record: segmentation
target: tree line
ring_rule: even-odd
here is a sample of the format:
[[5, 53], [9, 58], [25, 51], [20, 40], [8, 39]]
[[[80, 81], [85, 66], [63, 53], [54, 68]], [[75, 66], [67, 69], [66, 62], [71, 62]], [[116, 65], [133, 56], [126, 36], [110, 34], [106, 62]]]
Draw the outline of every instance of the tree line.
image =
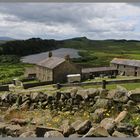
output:
[[13, 55], [24, 56], [26, 55], [38, 53], [46, 51], [52, 50], [57, 48], [57, 44], [61, 42], [60, 41], [52, 40], [54, 39], [48, 40], [43, 40], [39, 38], [30, 38], [32, 39], [25, 40], [21, 40], [9, 41], [5, 43], [0, 45], [0, 55]]

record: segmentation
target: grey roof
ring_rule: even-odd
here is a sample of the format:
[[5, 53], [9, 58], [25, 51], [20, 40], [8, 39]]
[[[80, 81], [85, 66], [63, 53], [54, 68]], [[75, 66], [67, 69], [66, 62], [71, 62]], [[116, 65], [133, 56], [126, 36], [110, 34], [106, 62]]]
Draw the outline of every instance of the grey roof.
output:
[[110, 62], [113, 63], [123, 65], [133, 66], [138, 67], [140, 67], [140, 60], [136, 60], [132, 59], [133, 60], [127, 59], [123, 59], [115, 58]]
[[51, 58], [47, 58], [42, 61], [38, 63], [37, 64], [37, 65], [51, 69], [53, 69], [64, 62], [66, 60], [64, 58], [54, 57], [49, 57]]
[[112, 67], [97, 67], [95, 68], [84, 68], [82, 69], [82, 73], [85, 73], [96, 72], [109, 71], [113, 71], [118, 70], [116, 68]]

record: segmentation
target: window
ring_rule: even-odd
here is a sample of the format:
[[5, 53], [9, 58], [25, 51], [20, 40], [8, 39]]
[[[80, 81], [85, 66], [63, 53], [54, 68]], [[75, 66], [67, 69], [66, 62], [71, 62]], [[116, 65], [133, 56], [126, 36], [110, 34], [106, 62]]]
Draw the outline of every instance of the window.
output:
[[117, 64], [117, 70], [119, 68], [119, 64]]
[[137, 67], [135, 67], [135, 70], [137, 70]]
[[33, 74], [29, 74], [28, 77], [31, 78], [36, 78], [36, 74], [34, 72]]
[[136, 71], [134, 76], [137, 76], [138, 74]]
[[124, 64], [124, 69], [126, 67]]

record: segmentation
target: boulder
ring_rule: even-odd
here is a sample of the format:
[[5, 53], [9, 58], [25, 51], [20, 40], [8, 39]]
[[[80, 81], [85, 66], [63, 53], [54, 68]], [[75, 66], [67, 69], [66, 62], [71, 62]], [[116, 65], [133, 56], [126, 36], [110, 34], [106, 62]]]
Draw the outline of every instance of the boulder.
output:
[[76, 130], [74, 131], [77, 131], [77, 126], [83, 122], [82, 120], [78, 120], [74, 122], [70, 125]]
[[52, 101], [55, 100], [54, 96], [52, 95], [48, 95], [47, 99], [48, 103], [48, 104], [52, 104]]
[[8, 97], [10, 93], [6, 93], [8, 92], [4, 93], [1, 95], [1, 99], [3, 102], [7, 102], [8, 101]]
[[83, 98], [81, 95], [77, 94], [76, 94], [74, 99], [76, 99], [74, 101], [76, 102], [73, 104], [78, 104], [76, 103], [80, 104], [78, 103], [80, 102], [84, 99]]
[[68, 137], [70, 138], [78, 138], [82, 136], [78, 134], [77, 134], [73, 134]]
[[22, 133], [19, 137], [25, 138], [30, 137], [36, 137], [35, 132], [33, 131], [29, 131]]
[[99, 126], [97, 127], [93, 127], [89, 130], [87, 134], [82, 137], [109, 137], [110, 136], [106, 129], [103, 127]]
[[116, 91], [117, 90], [109, 90], [107, 95], [106, 98], [109, 99], [113, 99], [115, 97]]
[[134, 126], [130, 125], [132, 124], [126, 123], [119, 123], [117, 126], [116, 130], [120, 132], [128, 133], [129, 135], [129, 133], [133, 133], [134, 129]]
[[9, 125], [1, 122], [0, 125], [0, 134], [1, 136], [4, 132], [5, 134], [5, 128]]
[[65, 92], [61, 93], [61, 100], [66, 100], [70, 98], [71, 98], [71, 94], [68, 92]]
[[22, 97], [22, 103], [26, 102], [27, 100], [31, 100], [30, 95], [28, 94], [23, 94]]
[[94, 97], [99, 95], [99, 90], [94, 88], [89, 88], [88, 90], [87, 88], [87, 93], [89, 98], [94, 98]]
[[99, 88], [98, 91], [99, 89], [99, 94], [100, 98], [106, 98], [107, 94], [108, 94], [108, 90], [106, 89]]
[[4, 120], [4, 115], [0, 115], [0, 123], [2, 123], [6, 120]]
[[76, 88], [72, 88], [69, 92], [71, 93], [71, 98], [75, 98], [75, 96], [78, 90], [77, 86]]
[[47, 94], [45, 94], [42, 92], [33, 92], [35, 93], [31, 93], [30, 97], [33, 102], [40, 102], [38, 101], [42, 102], [46, 100], [47, 100]]
[[49, 138], [56, 137], [57, 138], [61, 137], [62, 139], [64, 137], [63, 134], [57, 131], [49, 131], [45, 133], [44, 137]]
[[94, 99], [94, 101], [98, 101], [96, 100], [100, 99], [100, 96], [95, 96]]
[[110, 100], [106, 99], [97, 99], [97, 100], [93, 107], [93, 110], [95, 110], [99, 108], [103, 108], [107, 109], [111, 107], [112, 106], [112, 102]]
[[63, 123], [61, 127], [63, 131], [63, 135], [66, 137], [67, 137], [75, 132], [75, 129], [70, 125], [68, 120], [64, 120], [66, 121], [63, 121]]
[[118, 102], [127, 103], [128, 99], [129, 101], [128, 95], [128, 91], [124, 88], [121, 86], [117, 86], [117, 88], [115, 92], [115, 94], [113, 98], [114, 101]]
[[98, 123], [104, 118], [104, 114], [106, 111], [106, 109], [102, 108], [98, 108], [100, 109], [96, 109], [95, 112], [90, 114], [92, 116], [93, 122]]
[[44, 101], [41, 106], [43, 110], [44, 109], [45, 109], [48, 104], [48, 101]]
[[126, 88], [122, 86], [118, 85], [117, 84], [117, 89], [115, 89], [119, 92], [121, 93], [119, 94], [123, 93], [121, 94], [126, 93], [128, 92]]
[[5, 134], [8, 136], [17, 137], [21, 135], [22, 131], [21, 132], [22, 129], [23, 128], [18, 125], [9, 125], [5, 127]]
[[111, 135], [114, 137], [118, 137], [125, 138], [130, 136], [123, 133], [117, 131], [113, 131], [115, 132]]
[[22, 98], [22, 95], [19, 94], [17, 98], [16, 103], [18, 107], [23, 103], [22, 100], [23, 96]]
[[134, 101], [136, 102], [140, 102], [140, 89], [136, 89], [136, 90], [129, 91], [128, 94], [129, 98]]
[[15, 125], [19, 124], [21, 126], [27, 125], [29, 121], [25, 119], [21, 119], [15, 118], [11, 120], [10, 123]]
[[37, 126], [35, 130], [35, 133], [37, 137], [44, 137], [44, 134], [48, 131], [55, 131], [62, 132], [62, 130], [55, 128], [42, 126]]
[[58, 102], [60, 100], [61, 96], [62, 93], [60, 92], [56, 92], [54, 95], [55, 98]]
[[36, 102], [38, 101], [39, 93], [38, 92], [34, 92], [30, 94], [30, 97], [31, 101]]
[[24, 102], [20, 107], [20, 108], [23, 112], [23, 109], [25, 111], [29, 109], [30, 107], [30, 101], [28, 100]]
[[88, 90], [84, 89], [86, 90], [83, 89], [82, 90], [78, 90], [77, 95], [79, 95], [83, 98], [82, 99], [86, 100], [88, 97]]
[[78, 125], [77, 126], [75, 129], [75, 131], [79, 134], [86, 134], [89, 130], [91, 127], [91, 122], [88, 120], [87, 120], [83, 122]]
[[140, 113], [140, 104], [137, 104], [136, 107], [136, 112], [139, 113]]
[[139, 136], [140, 134], [140, 126], [136, 126], [138, 127], [135, 127], [134, 132], [134, 136]]
[[127, 103], [128, 106], [135, 106], [136, 104], [133, 100], [129, 100]]
[[48, 95], [46, 93], [40, 92], [39, 96], [39, 100], [40, 102], [44, 102], [48, 100], [47, 99]]
[[18, 97], [18, 96], [19, 95], [15, 94], [10, 93], [9, 95], [8, 93], [7, 99], [10, 104], [11, 105], [15, 103], [16, 103], [16, 101]]
[[124, 110], [125, 111], [120, 112], [118, 116], [116, 117], [114, 121], [115, 123], [119, 123], [127, 117], [128, 111]]
[[110, 134], [112, 134], [114, 130], [115, 126], [114, 119], [112, 118], [106, 118], [102, 120], [100, 124], [100, 126], [105, 128], [108, 132]]

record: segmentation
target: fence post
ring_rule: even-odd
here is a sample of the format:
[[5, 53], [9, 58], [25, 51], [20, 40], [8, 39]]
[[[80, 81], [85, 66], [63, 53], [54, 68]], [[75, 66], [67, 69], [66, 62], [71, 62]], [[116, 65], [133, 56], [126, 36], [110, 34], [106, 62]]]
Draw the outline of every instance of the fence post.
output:
[[56, 85], [57, 89], [60, 89], [61, 87], [60, 83], [57, 83]]
[[106, 89], [106, 84], [107, 84], [106, 80], [103, 80], [102, 83], [102, 88], [105, 89]]

